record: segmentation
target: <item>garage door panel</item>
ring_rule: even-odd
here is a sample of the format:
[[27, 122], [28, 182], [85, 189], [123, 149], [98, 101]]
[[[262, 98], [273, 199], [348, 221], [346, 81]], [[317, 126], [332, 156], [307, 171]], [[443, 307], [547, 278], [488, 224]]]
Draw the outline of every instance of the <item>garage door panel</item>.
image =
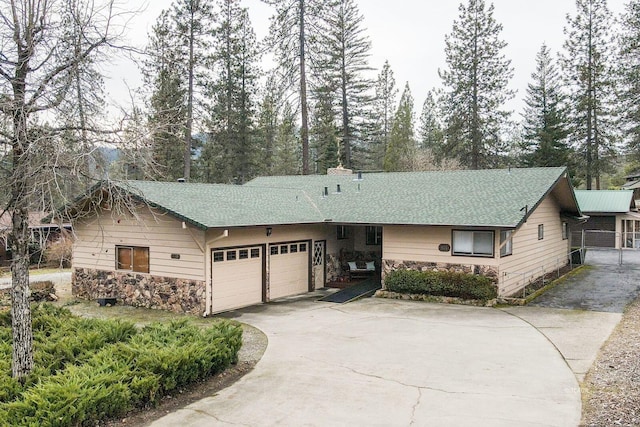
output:
[[[262, 251], [260, 247], [248, 248], [213, 250], [212, 274], [213, 304], [213, 312], [219, 312], [254, 305], [262, 302], [263, 272]], [[240, 260], [241, 256], [246, 258]]]
[[274, 299], [287, 296], [308, 292], [309, 286], [309, 246], [307, 241], [282, 244], [275, 244], [270, 246], [269, 267], [270, 299]]

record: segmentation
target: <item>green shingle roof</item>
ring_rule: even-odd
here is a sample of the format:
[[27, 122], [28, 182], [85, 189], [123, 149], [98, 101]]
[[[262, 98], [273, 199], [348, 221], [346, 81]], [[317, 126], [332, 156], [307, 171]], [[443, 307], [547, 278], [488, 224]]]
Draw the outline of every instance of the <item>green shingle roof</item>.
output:
[[575, 193], [581, 211], [588, 213], [624, 213], [629, 211], [632, 203], [633, 191], [629, 190], [576, 190]]
[[[353, 223], [493, 226], [516, 227], [525, 219], [525, 211], [531, 211], [562, 178], [566, 180], [570, 201], [565, 201], [565, 209], [574, 214], [580, 214], [567, 180], [565, 168], [532, 168], [528, 169], [510, 169], [363, 174], [362, 182], [357, 180], [355, 175], [329, 175], [264, 177], [256, 178], [244, 187], [285, 188], [304, 190], [327, 218], [336, 222]], [[322, 197], [324, 187], [328, 187], [329, 195]], [[342, 192], [336, 195], [338, 183]]]
[[143, 200], [201, 228], [299, 223], [318, 222], [323, 220], [322, 214], [307, 199], [303, 191], [288, 189], [267, 189], [246, 187], [234, 185], [181, 183], [175, 182], [127, 181], [117, 185]]
[[[265, 177], [257, 178], [242, 186], [233, 185], [140, 181], [128, 181], [115, 184], [138, 198], [183, 220], [202, 228], [327, 222], [365, 224], [447, 225], [473, 226], [518, 227], [552, 189], [563, 210], [573, 214], [580, 214], [564, 168], [532, 168], [528, 169], [386, 173], [365, 173], [360, 181], [356, 175], [328, 175]], [[329, 194], [324, 195], [325, 186]]]

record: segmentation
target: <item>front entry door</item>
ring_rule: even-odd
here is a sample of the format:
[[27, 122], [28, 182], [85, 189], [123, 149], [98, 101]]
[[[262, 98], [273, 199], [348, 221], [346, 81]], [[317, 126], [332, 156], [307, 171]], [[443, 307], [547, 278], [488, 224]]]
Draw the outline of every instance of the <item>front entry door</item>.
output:
[[324, 288], [326, 283], [325, 284], [326, 276], [326, 264], [325, 259], [326, 241], [322, 240], [322, 241], [314, 241], [314, 247], [312, 263], [313, 267], [313, 279], [312, 283], [313, 289], [310, 289], [310, 291], [317, 289]]

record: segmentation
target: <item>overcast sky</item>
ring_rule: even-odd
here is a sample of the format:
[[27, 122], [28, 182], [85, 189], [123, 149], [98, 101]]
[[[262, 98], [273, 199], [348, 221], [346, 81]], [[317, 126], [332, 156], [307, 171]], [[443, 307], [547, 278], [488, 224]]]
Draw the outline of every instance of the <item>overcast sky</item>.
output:
[[[438, 75], [438, 68], [445, 68], [444, 37], [451, 32], [453, 22], [458, 16], [458, 0], [361, 0], [357, 3], [364, 18], [364, 26], [372, 43], [370, 65], [378, 70], [387, 58], [394, 72], [397, 84], [402, 91], [405, 81], [409, 82], [415, 101], [415, 111], [418, 116], [428, 89], [442, 85]], [[494, 0], [495, 10], [494, 17], [503, 27], [501, 38], [509, 43], [504, 53], [510, 59], [515, 70], [510, 88], [517, 90], [516, 98], [507, 105], [519, 116], [527, 84], [535, 67], [535, 56], [544, 41], [556, 55], [561, 49], [565, 38], [563, 33], [567, 13], [575, 15], [575, 0]], [[128, 102], [126, 87], [135, 88], [141, 84], [138, 69], [129, 62], [120, 61], [105, 69], [107, 76], [107, 90], [112, 98], [120, 102]], [[169, 7], [171, 0], [128, 0], [127, 5], [146, 5], [146, 9], [131, 22], [128, 32], [131, 42], [143, 47], [148, 33], [161, 10]], [[244, 0], [242, 4], [247, 7], [258, 39], [262, 39], [267, 33], [271, 8], [258, 0]], [[616, 17], [623, 11], [627, 0], [608, 0], [609, 7]]]

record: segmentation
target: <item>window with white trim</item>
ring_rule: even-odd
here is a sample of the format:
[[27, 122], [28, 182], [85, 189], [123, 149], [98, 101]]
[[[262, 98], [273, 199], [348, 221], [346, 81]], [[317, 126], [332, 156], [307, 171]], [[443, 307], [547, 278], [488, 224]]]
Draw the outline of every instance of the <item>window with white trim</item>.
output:
[[513, 230], [502, 230], [500, 233], [500, 256], [503, 257], [510, 255], [512, 255], [512, 250]]
[[492, 257], [494, 256], [494, 231], [467, 230], [453, 230], [452, 249], [453, 255]]

